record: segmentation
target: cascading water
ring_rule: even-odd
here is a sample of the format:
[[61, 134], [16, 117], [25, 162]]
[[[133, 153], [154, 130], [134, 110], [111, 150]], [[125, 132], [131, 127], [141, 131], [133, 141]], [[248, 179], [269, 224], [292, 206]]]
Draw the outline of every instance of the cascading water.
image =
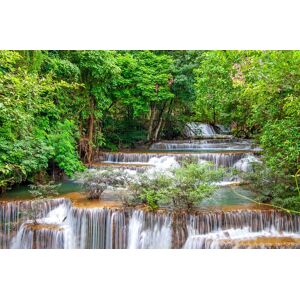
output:
[[133, 212], [129, 222], [128, 239], [128, 248], [133, 249], [167, 249], [171, 248], [172, 244], [172, 224], [170, 216], [168, 214], [166, 215], [148, 213], [141, 210], [138, 210]]
[[187, 217], [187, 237], [184, 248], [196, 249], [217, 248], [237, 248], [242, 240], [271, 237], [285, 237], [300, 238], [300, 217], [273, 210], [242, 210], [242, 211], [206, 213]]
[[22, 224], [30, 219], [35, 216], [39, 218], [45, 217], [51, 210], [60, 205], [66, 201], [65, 199], [56, 199], [52, 200], [26, 201], [0, 202], [0, 248], [10, 248], [11, 240], [17, 233]]
[[111, 163], [135, 163], [133, 164], [142, 163], [146, 163], [150, 164], [150, 160], [154, 158], [158, 158], [166, 156], [174, 157], [177, 162], [181, 161], [187, 158], [190, 158], [200, 162], [204, 160], [214, 163], [216, 167], [222, 166], [227, 167], [233, 167], [233, 165], [241, 159], [246, 157], [247, 153], [240, 152], [222, 153], [107, 153], [102, 153], [103, 161]]
[[247, 154], [246, 156], [242, 158], [233, 165], [233, 167], [239, 170], [244, 172], [248, 172], [252, 170], [252, 164], [255, 163], [261, 163], [261, 162], [255, 155], [251, 154]]
[[[205, 161], [212, 162], [217, 167], [235, 168], [242, 171], [247, 171], [251, 169], [251, 163], [259, 161], [254, 153], [260, 150], [251, 140], [244, 140], [235, 138], [223, 134], [230, 132], [223, 125], [214, 125], [198, 123], [187, 123], [186, 128], [190, 134], [186, 134], [191, 138], [201, 136], [201, 138], [205, 137], [207, 139], [195, 140], [166, 141], [153, 144], [150, 149], [158, 152], [102, 152], [98, 158], [102, 163], [131, 168], [133, 165], [135, 169], [138, 165], [155, 167], [159, 172], [159, 167], [166, 164], [166, 157], [170, 157], [178, 163], [187, 158], [199, 163]], [[138, 169], [144, 173], [145, 170]], [[173, 152], [177, 150], [183, 152]]]
[[[250, 227], [245, 227], [241, 228], [224, 230], [219, 230], [205, 234], [199, 235], [193, 235], [189, 236], [184, 246], [185, 249], [209, 249], [230, 248], [248, 248], [250, 245], [259, 248], [268, 248], [268, 239], [272, 241], [275, 237], [275, 241], [280, 241], [280, 239], [289, 238], [294, 239], [294, 242], [297, 247], [300, 247], [300, 233], [294, 233], [278, 231], [274, 227], [256, 232], [251, 231]], [[265, 245], [260, 241], [264, 242], [265, 240]]]
[[[70, 201], [65, 199], [55, 199], [55, 200], [0, 202], [0, 248], [38, 248], [51, 249], [70, 248], [93, 249], [116, 249], [195, 248], [232, 248], [265, 247], [265, 238], [273, 238], [272, 242], [283, 239], [290, 239], [296, 245], [293, 241], [300, 238], [300, 217], [269, 209], [265, 210], [199, 211], [192, 214], [180, 213], [171, 213], [166, 211], [150, 212], [139, 209], [107, 208], [87, 208], [73, 207]], [[168, 150], [169, 152], [102, 153], [100, 160], [111, 165], [117, 164], [133, 175], [141, 171], [149, 177], [153, 176], [157, 173], [168, 173], [171, 169], [179, 167], [181, 161], [187, 158], [199, 163], [206, 161], [213, 162], [216, 167], [232, 167], [245, 172], [251, 170], [251, 163], [259, 161], [255, 153], [256, 147], [249, 141], [222, 137], [226, 130], [203, 124], [192, 125], [193, 132], [201, 131], [202, 136], [217, 137], [216, 139], [163, 142], [151, 145], [153, 150]], [[207, 152], [184, 152], [176, 153], [170, 151], [181, 150], [204, 150]], [[37, 203], [39, 214], [32, 213], [36, 208]], [[252, 243], [259, 240], [261, 241], [259, 245]]]
[[12, 242], [11, 248], [18, 249], [63, 249], [65, 245], [65, 241], [64, 230], [58, 226], [52, 225], [53, 226], [41, 225], [36, 225], [30, 222], [26, 223], [23, 223], [20, 228], [16, 236]]
[[125, 212], [121, 210], [115, 210], [103, 208], [86, 209], [76, 208], [72, 208], [70, 211], [71, 225], [75, 243], [74, 247], [84, 249], [114, 249], [112, 248], [121, 249], [126, 248], [126, 229], [127, 225]]
[[47, 213], [47, 209], [41, 211], [40, 216], [45, 216], [34, 220], [29, 219], [22, 224], [16, 235], [11, 242], [11, 248], [32, 249], [32, 248], [39, 249], [54, 249], [71, 248], [73, 247], [72, 238], [73, 237], [68, 220], [68, 214], [70, 207], [70, 201], [63, 199], [59, 199], [59, 201], [53, 200], [50, 201], [57, 202], [58, 206], [54, 208]]
[[182, 150], [189, 151], [244, 151], [248, 150], [249, 151], [256, 151], [260, 149], [254, 144], [250, 141], [234, 140], [225, 139], [226, 140], [196, 140], [184, 141], [186, 140], [180, 141], [168, 141], [155, 143], [151, 145], [150, 149], [153, 150], [184, 151]]
[[[281, 247], [280, 240], [284, 241], [293, 247], [300, 245], [300, 216], [289, 214], [272, 209], [243, 209], [228, 211], [197, 211], [192, 214], [188, 214], [183, 212], [171, 213], [167, 211], [150, 212], [140, 209], [80, 208], [71, 206], [69, 200], [59, 199], [56, 208], [52, 199], [52, 209], [46, 213], [49, 208], [45, 205], [44, 217], [35, 221], [23, 219], [17, 231], [15, 230], [9, 244], [2, 243], [0, 248], [43, 249], [80, 248], [85, 249], [141, 249], [198, 248], [248, 248]], [[2, 232], [2, 236], [9, 240], [10, 232]], [[11, 209], [9, 205], [3, 205], [2, 212], [8, 213], [4, 208]], [[13, 203], [18, 207], [25, 203]]]
[[184, 135], [188, 137], [199, 137], [212, 138], [216, 138], [223, 135], [227, 135], [231, 132], [223, 126], [221, 125], [217, 125], [213, 126], [209, 124], [198, 123], [196, 122], [190, 122], [192, 123], [187, 123], [184, 129]]

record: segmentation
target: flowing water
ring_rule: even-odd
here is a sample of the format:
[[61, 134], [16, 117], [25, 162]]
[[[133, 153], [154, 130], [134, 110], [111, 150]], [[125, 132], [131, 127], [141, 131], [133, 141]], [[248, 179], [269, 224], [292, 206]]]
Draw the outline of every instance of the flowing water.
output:
[[[0, 248], [10, 248], [12, 239], [16, 234], [24, 223], [24, 226], [28, 221], [32, 221], [34, 219], [40, 219], [46, 217], [48, 213], [60, 205], [67, 201], [64, 199], [57, 199], [53, 200], [31, 201], [26, 201], [0, 202]], [[29, 228], [23, 226], [21, 231], [25, 231]]]
[[[28, 190], [21, 188], [7, 194], [6, 201], [0, 201], [0, 248], [37, 249], [127, 249], [167, 249], [174, 248], [197, 249], [220, 248], [300, 248], [300, 216], [288, 214], [277, 210], [249, 205], [249, 198], [255, 198], [254, 194], [242, 187], [228, 188], [227, 183], [236, 183], [237, 179], [225, 179], [217, 184], [225, 186], [219, 189], [209, 198], [204, 200], [193, 213], [173, 212], [163, 209], [153, 212], [140, 208], [136, 209], [124, 208], [119, 204], [114, 207], [88, 204], [84, 201], [81, 205], [65, 198], [42, 200], [20, 200], [29, 197]], [[167, 173], [170, 169], [180, 167], [180, 162], [187, 158], [199, 163], [210, 161], [217, 167], [233, 168], [246, 172], [250, 171], [253, 163], [259, 163], [259, 148], [251, 141], [232, 138], [225, 127], [194, 123], [189, 123], [186, 128], [186, 136], [193, 139], [176, 141], [165, 141], [153, 144], [148, 152], [105, 152], [100, 155], [93, 168], [100, 168], [109, 166], [122, 168], [130, 172], [142, 172], [150, 177], [158, 173]], [[80, 191], [80, 187], [72, 182], [62, 183], [60, 194]], [[200, 136], [207, 139], [196, 140]]]
[[[162, 210], [155, 212], [146, 211], [142, 209], [104, 208], [83, 208], [73, 207], [69, 200], [60, 199], [43, 201], [41, 218], [37, 219], [35, 224], [32, 219], [25, 218], [14, 219], [15, 227], [9, 232], [2, 232], [1, 248], [42, 249], [78, 248], [83, 249], [159, 249], [180, 248], [197, 249], [220, 248], [261, 248], [265, 247], [280, 248], [280, 242], [291, 247], [298, 247], [300, 238], [300, 216], [292, 215], [272, 209], [245, 208], [217, 209], [201, 210], [190, 213], [179, 212], [173, 213], [166, 210]], [[11, 208], [10, 203], [2, 203], [2, 221], [9, 222]], [[17, 203], [24, 206], [30, 206], [32, 201]]]
[[170, 156], [175, 158], [175, 160], [179, 162], [187, 158], [194, 160], [196, 162], [200, 162], [205, 161], [212, 162], [217, 167], [232, 167], [239, 161], [246, 158], [250, 155], [255, 155], [247, 152], [233, 152], [225, 153], [221, 152], [215, 153], [183, 153], [164, 152], [156, 153], [132, 153], [120, 152], [114, 153], [108, 152], [104, 152], [101, 156], [102, 160], [107, 163], [128, 164], [150, 164], [152, 158], [158, 158], [166, 156]]
[[194, 122], [190, 123], [187, 123], [184, 129], [184, 135], [187, 137], [194, 137], [213, 138], [217, 138], [225, 136], [229, 134], [230, 133], [229, 129], [224, 126], [220, 125], [213, 125]]
[[261, 149], [257, 145], [250, 140], [230, 139], [216, 139], [214, 140], [191, 140], [185, 141], [187, 140], [170, 141], [160, 142], [152, 144], [150, 148], [151, 150], [184, 151], [226, 151], [244, 151], [242, 150], [251, 151], [258, 151]]

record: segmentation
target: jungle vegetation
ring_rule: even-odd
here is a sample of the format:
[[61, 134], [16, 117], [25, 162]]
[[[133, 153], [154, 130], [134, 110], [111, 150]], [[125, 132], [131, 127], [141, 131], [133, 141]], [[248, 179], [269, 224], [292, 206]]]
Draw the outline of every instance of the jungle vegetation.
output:
[[[275, 182], [276, 187], [283, 185], [286, 196], [290, 199], [300, 194], [295, 175], [300, 167], [300, 51], [97, 51], [16, 51], [0, 50], [0, 191], [4, 192], [8, 188], [23, 181], [40, 182], [53, 175], [54, 170], [69, 176], [91, 164], [95, 155], [103, 149], [114, 150], [137, 147], [150, 144], [157, 140], [180, 138], [185, 122], [194, 121], [228, 125], [235, 136], [257, 139], [263, 149], [264, 170], [259, 171], [258, 182], [263, 182], [261, 178], [267, 175], [270, 182]], [[284, 193], [277, 192], [272, 197], [273, 185], [267, 196], [272, 200], [284, 199]]]

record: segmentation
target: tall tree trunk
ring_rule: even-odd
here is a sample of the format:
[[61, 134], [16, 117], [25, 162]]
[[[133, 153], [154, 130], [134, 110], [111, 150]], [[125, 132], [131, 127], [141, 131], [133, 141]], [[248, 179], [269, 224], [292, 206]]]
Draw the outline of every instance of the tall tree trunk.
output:
[[91, 164], [93, 155], [93, 146], [94, 128], [94, 110], [95, 104], [94, 99], [91, 99], [90, 104], [90, 112], [88, 130], [88, 146], [87, 161], [89, 165]]
[[156, 116], [157, 111], [156, 106], [156, 104], [153, 104], [151, 107], [150, 119], [149, 122], [148, 133], [147, 140], [150, 141], [152, 140], [153, 131], [155, 118]]
[[168, 110], [166, 114], [166, 116], [163, 120], [160, 131], [162, 131], [164, 128], [168, 119], [169, 119], [170, 115], [172, 111], [172, 106], [174, 102], [174, 99], [171, 99], [169, 105]]
[[152, 141], [157, 141], [161, 130], [162, 129], [162, 125], [164, 120], [163, 115], [164, 117], [164, 113], [167, 103], [166, 101], [163, 105], [163, 106], [161, 110], [158, 118], [156, 127], [155, 127], [153, 136]]
[[157, 126], [156, 126], [152, 140], [153, 141], [157, 141], [158, 137], [160, 133], [160, 131], [162, 127], [163, 118], [162, 115], [164, 114], [161, 114], [161, 115], [158, 122]]

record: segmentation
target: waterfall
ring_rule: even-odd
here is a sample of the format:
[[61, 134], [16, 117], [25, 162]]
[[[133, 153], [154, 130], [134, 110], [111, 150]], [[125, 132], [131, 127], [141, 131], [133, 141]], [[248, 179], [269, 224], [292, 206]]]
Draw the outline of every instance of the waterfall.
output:
[[[27, 219], [20, 227], [16, 235], [11, 242], [11, 248], [32, 249], [55, 249], [70, 248], [74, 245], [71, 242], [72, 236], [71, 229], [67, 220], [70, 207], [70, 201], [63, 199], [58, 199], [58, 201], [52, 200], [52, 204], [56, 202], [57, 207], [53, 206], [48, 211], [48, 207], [43, 206], [39, 219], [33, 220]], [[48, 202], [41, 202], [42, 205]]]
[[257, 151], [258, 148], [253, 142], [249, 141], [223, 139], [221, 140], [201, 140], [179, 141], [172, 141], [160, 142], [152, 144], [150, 148], [152, 150], [183, 151], [181, 150], [192, 151], [239, 151]]
[[261, 162], [257, 157], [252, 154], [247, 154], [246, 156], [242, 158], [233, 165], [233, 167], [241, 171], [246, 172], [252, 171], [252, 164], [255, 163], [261, 163]]
[[204, 160], [206, 161], [213, 162], [217, 167], [221, 166], [226, 167], [233, 167], [234, 164], [241, 159], [246, 157], [247, 153], [240, 152], [220, 153], [113, 153], [107, 152], [102, 154], [102, 157], [105, 162], [114, 163], [132, 163], [136, 164], [141, 163], [146, 163], [150, 164], [150, 160], [154, 158], [158, 158], [166, 156], [174, 157], [177, 162], [179, 162], [187, 158], [195, 159], [193, 160], [200, 162]]
[[141, 210], [130, 210], [98, 208], [91, 209], [71, 208], [73, 233], [75, 237], [75, 248], [90, 249], [110, 249], [139, 248], [143, 249], [150, 248], [171, 248], [171, 218], [162, 214], [147, 213]]
[[20, 228], [15, 238], [13, 239], [11, 248], [18, 249], [63, 249], [65, 244], [65, 238], [64, 231], [60, 227], [51, 225], [52, 226], [40, 225], [35, 225], [29, 222], [30, 223], [23, 223]]
[[298, 249], [300, 246], [300, 233], [281, 232], [272, 228], [268, 230], [264, 230], [256, 232], [252, 232], [249, 227], [244, 227], [235, 229], [221, 230], [201, 235], [193, 235], [189, 236], [184, 246], [185, 249], [204, 249], [235, 248], [249, 248], [254, 246], [256, 248], [269, 248], [268, 244], [271, 244], [271, 248], [278, 248], [278, 245], [272, 245], [272, 241], [277, 243], [281, 241], [284, 242], [289, 238], [288, 241], [294, 243]]
[[184, 135], [188, 137], [197, 137], [214, 138], [221, 137], [230, 133], [229, 129], [227, 129], [223, 126], [221, 125], [217, 125], [213, 126], [209, 124], [198, 123], [196, 122], [190, 122], [192, 123], [187, 123], [184, 129]]
[[88, 249], [114, 249], [112, 248], [121, 249], [126, 248], [126, 216], [125, 211], [102, 208], [85, 209], [79, 208], [75, 208], [73, 207], [70, 212], [72, 230], [75, 237], [75, 248]]
[[[145, 211], [141, 209], [105, 208], [80, 208], [71, 206], [70, 201], [65, 199], [41, 201], [44, 210], [41, 217], [35, 221], [18, 216], [18, 209], [30, 206], [29, 201], [23, 202], [12, 202], [1, 205], [1, 218], [6, 217], [6, 221], [17, 220], [17, 226], [10, 231], [1, 230], [1, 248], [44, 249], [78, 248], [85, 249], [116, 249], [135, 248], [139, 249], [200, 248], [226, 248], [269, 247], [281, 247], [280, 240], [294, 247], [298, 247], [297, 243], [300, 239], [300, 216], [287, 213], [272, 209], [261, 209], [215, 210], [196, 211], [192, 213], [177, 212], [173, 213], [163, 210], [155, 212]], [[1, 223], [3, 228], [8, 228], [6, 223]]]
[[[84, 249], [135, 249], [204, 248], [220, 248], [283, 247], [283, 241], [292, 247], [300, 247], [300, 216], [289, 214], [272, 209], [207, 210], [207, 211], [198, 210], [192, 213], [160, 211], [152, 212], [141, 209], [123, 208], [87, 208], [73, 207], [71, 201], [62, 198], [51, 200], [0, 202], [0, 248], [45, 249], [77, 248]], [[112, 165], [123, 168], [135, 178], [136, 172], [142, 172], [150, 178], [158, 173], [170, 174], [170, 170], [180, 167], [180, 162], [187, 158], [197, 163], [212, 162], [215, 168], [222, 167], [232, 167], [245, 172], [251, 171], [253, 162], [259, 162], [259, 158], [253, 153], [258, 149], [251, 140], [235, 139], [227, 135], [228, 131], [225, 127], [198, 123], [189, 123], [186, 127], [188, 137], [205, 137], [209, 139], [193, 140], [167, 141], [156, 143], [151, 146], [151, 150], [166, 150], [170, 152], [120, 152], [116, 153], [108, 152], [101, 153], [99, 166]], [[231, 178], [226, 181], [215, 183], [224, 185], [233, 182]], [[180, 150], [197, 150], [188, 152], [180, 152]]]
[[265, 210], [243, 210], [227, 211], [205, 212], [194, 215], [189, 215], [187, 218], [187, 226], [190, 233], [196, 232], [200, 234], [204, 234], [221, 229], [239, 228], [248, 227], [254, 232], [261, 231], [267, 229], [274, 228], [279, 231], [296, 232], [300, 232], [300, 216], [288, 214], [286, 213], [271, 209]]
[[0, 248], [9, 248], [11, 243], [12, 238], [15, 236], [23, 223], [31, 219], [33, 214], [35, 214], [35, 210], [38, 210], [38, 217], [43, 218], [53, 209], [66, 201], [65, 199], [52, 199], [48, 200], [24, 201], [0, 202]]
[[183, 248], [197, 249], [216, 248], [232, 248], [239, 247], [241, 241], [250, 239], [274, 237], [293, 237], [300, 238], [300, 216], [296, 216], [273, 210], [238, 210], [240, 211], [226, 212], [213, 212], [190, 216], [187, 219], [187, 238]]
[[167, 249], [171, 248], [172, 242], [172, 236], [171, 219], [169, 215], [164, 215], [145, 212], [141, 210], [135, 210], [132, 215], [129, 222], [128, 239], [128, 248], [133, 249]]

